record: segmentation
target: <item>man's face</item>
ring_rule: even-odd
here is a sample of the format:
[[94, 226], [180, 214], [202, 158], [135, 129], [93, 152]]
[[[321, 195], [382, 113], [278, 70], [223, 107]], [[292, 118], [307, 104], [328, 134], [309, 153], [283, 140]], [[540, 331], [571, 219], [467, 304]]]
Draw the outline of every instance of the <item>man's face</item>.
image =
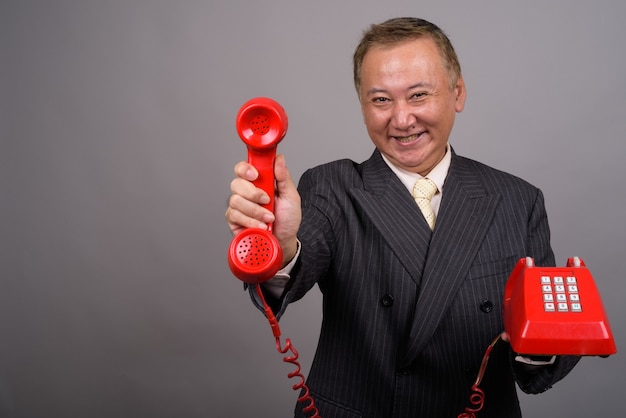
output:
[[465, 99], [465, 86], [461, 76], [455, 85], [451, 90], [449, 74], [445, 69], [435, 42], [429, 38], [421, 38], [386, 47], [374, 47], [367, 52], [362, 62], [360, 96], [362, 113], [369, 136], [377, 148], [395, 165], [405, 170], [426, 175], [443, 158], [456, 113], [463, 110]]

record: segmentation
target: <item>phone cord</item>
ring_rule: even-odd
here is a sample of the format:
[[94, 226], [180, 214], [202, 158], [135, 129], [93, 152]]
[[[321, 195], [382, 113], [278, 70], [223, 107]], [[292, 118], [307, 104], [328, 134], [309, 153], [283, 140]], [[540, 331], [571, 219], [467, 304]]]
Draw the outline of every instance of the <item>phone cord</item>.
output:
[[485, 399], [485, 393], [479, 386], [484, 376], [491, 351], [495, 345], [500, 339], [500, 335], [498, 335], [487, 348], [483, 357], [479, 372], [475, 381], [471, 388], [472, 392], [470, 395], [469, 401], [471, 405], [465, 408], [464, 412], [457, 416], [459, 418], [476, 418], [476, 413], [480, 411], [483, 408]]
[[286, 338], [284, 348], [281, 344], [281, 333], [278, 321], [266, 301], [262, 291], [260, 285], [256, 285], [256, 290], [263, 305], [264, 310], [275, 338], [277, 351], [282, 354], [286, 354], [291, 351], [291, 356], [287, 355], [283, 357], [283, 361], [292, 364], [297, 368], [292, 372], [288, 373], [288, 378], [300, 378], [299, 382], [293, 385], [293, 390], [303, 390], [302, 394], [298, 399], [298, 403], [303, 403], [303, 410], [304, 414], [313, 413], [309, 418], [321, 418], [312, 398], [308, 387], [305, 382], [305, 378], [301, 371], [301, 367], [298, 359], [299, 355], [297, 351], [293, 346], [290, 339]]

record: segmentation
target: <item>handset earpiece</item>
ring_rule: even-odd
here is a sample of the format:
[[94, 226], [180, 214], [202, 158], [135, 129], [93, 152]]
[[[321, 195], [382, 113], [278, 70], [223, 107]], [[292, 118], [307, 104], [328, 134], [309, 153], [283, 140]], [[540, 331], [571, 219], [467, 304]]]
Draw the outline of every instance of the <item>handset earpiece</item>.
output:
[[[288, 126], [288, 119], [285, 111], [279, 103], [269, 98], [260, 97], [249, 100], [241, 107], [236, 118], [236, 126], [238, 134], [248, 149], [248, 162], [256, 168], [259, 174], [254, 183], [257, 187], [261, 188], [270, 196], [270, 202], [263, 206], [270, 210], [274, 211], [274, 164], [276, 156], [276, 147], [286, 134]], [[235, 236], [230, 244], [228, 258], [229, 267], [235, 276], [246, 283], [255, 284], [261, 283], [273, 277], [281, 267], [283, 256], [282, 248], [272, 233], [272, 225], [268, 224], [268, 230], [257, 228], [247, 228]]]

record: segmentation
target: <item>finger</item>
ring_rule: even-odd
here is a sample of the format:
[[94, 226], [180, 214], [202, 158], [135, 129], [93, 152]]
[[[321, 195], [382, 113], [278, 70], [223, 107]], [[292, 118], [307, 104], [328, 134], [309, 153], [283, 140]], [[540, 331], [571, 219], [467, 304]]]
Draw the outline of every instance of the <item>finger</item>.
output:
[[231, 181], [231, 191], [233, 196], [237, 195], [241, 197], [246, 200], [259, 204], [264, 205], [270, 202], [270, 198], [264, 190], [255, 186], [251, 181], [246, 180], [242, 178], [237, 177]]
[[[275, 218], [273, 213], [264, 207], [237, 194], [233, 194], [229, 199], [229, 205], [226, 214], [228, 223], [237, 224], [244, 227], [259, 227], [262, 222], [264, 229], [266, 223], [273, 222]], [[254, 222], [258, 225], [253, 225]]]
[[237, 177], [250, 181], [255, 181], [258, 177], [258, 170], [252, 165], [245, 161], [241, 161], [235, 165], [234, 170]]
[[244, 213], [236, 209], [228, 207], [225, 214], [227, 222], [232, 232], [236, 233], [243, 229], [247, 228], [251, 228], [268, 229], [268, 223], [273, 220], [273, 215], [270, 214], [266, 215], [265, 214], [263, 219], [270, 219], [270, 221], [268, 222], [251, 217]]

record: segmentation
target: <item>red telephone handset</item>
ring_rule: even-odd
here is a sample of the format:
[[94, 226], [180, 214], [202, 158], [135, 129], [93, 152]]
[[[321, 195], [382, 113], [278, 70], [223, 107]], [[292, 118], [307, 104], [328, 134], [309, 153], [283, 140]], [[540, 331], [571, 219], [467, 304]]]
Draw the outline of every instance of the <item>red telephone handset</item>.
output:
[[577, 257], [568, 259], [566, 267], [536, 267], [531, 257], [519, 260], [511, 274], [505, 288], [503, 307], [503, 313], [505, 329], [509, 335], [512, 348], [518, 353], [532, 355], [593, 355], [606, 356], [617, 353], [612, 333], [599, 294], [592, 277], [583, 260]]
[[[271, 99], [260, 97], [249, 100], [241, 107], [236, 118], [236, 126], [239, 135], [248, 148], [248, 162], [257, 168], [259, 175], [254, 184], [265, 191], [270, 196], [270, 202], [263, 207], [274, 211], [274, 166], [277, 145], [285, 136], [288, 126], [288, 119], [285, 111], [279, 103]], [[281, 266], [283, 259], [283, 253], [279, 243], [272, 233], [271, 223], [267, 230], [256, 228], [247, 228], [235, 236], [231, 242], [228, 254], [228, 264], [233, 274], [242, 281], [251, 284], [259, 284], [275, 276]], [[298, 360], [298, 353], [293, 346], [290, 339], [286, 339], [283, 347], [280, 339], [281, 333], [278, 321], [265, 299], [261, 286], [256, 286], [256, 292], [262, 304], [276, 341], [276, 348], [282, 354], [287, 354], [282, 360], [294, 365], [296, 370], [288, 374], [289, 378], [301, 379], [291, 388], [302, 392], [298, 402], [303, 404], [302, 411], [307, 414], [312, 413], [311, 418], [321, 418], [310, 394]]]
[[[265, 191], [270, 196], [270, 202], [265, 207], [270, 210], [274, 211], [274, 163], [276, 155], [276, 147], [286, 134], [288, 126], [288, 119], [285, 111], [279, 103], [269, 98], [260, 97], [249, 100], [241, 107], [236, 118], [237, 133], [248, 148], [248, 162], [256, 167], [259, 175], [254, 184]], [[247, 228], [235, 236], [230, 244], [228, 258], [229, 267], [235, 276], [246, 283], [255, 284], [261, 283], [273, 277], [280, 269], [283, 259], [283, 252], [277, 240], [272, 233], [271, 223], [266, 230], [255, 228]]]

